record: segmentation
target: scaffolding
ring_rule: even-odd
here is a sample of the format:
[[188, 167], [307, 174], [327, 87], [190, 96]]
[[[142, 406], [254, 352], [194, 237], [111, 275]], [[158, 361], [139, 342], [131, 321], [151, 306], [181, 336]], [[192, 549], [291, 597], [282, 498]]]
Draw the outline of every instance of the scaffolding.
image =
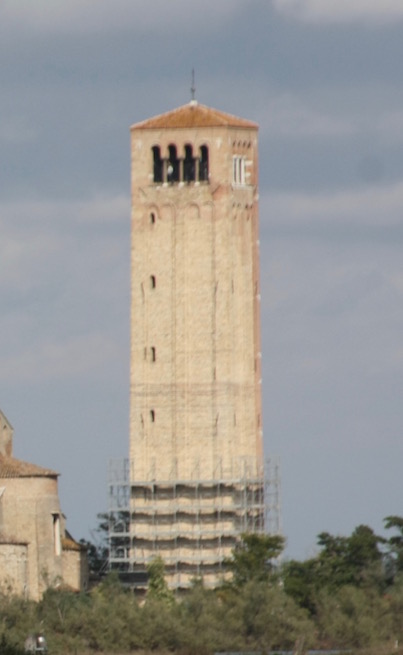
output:
[[246, 461], [236, 465], [237, 477], [217, 477], [206, 479], [135, 480], [133, 462], [127, 459], [110, 460], [108, 477], [109, 497], [109, 568], [118, 571], [129, 582], [140, 587], [146, 585], [146, 567], [158, 554], [164, 560], [167, 583], [174, 590], [189, 588], [194, 578], [202, 578], [206, 586], [215, 587], [225, 572], [225, 563], [244, 532], [279, 534], [281, 528], [280, 505], [279, 460], [268, 459], [264, 470], [256, 471]]

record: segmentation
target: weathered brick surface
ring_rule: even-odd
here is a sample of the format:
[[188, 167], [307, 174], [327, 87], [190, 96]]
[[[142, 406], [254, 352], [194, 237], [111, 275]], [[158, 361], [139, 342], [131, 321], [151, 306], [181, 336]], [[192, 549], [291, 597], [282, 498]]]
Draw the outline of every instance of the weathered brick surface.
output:
[[16, 459], [12, 455], [12, 428], [0, 411], [0, 587], [38, 601], [47, 587], [62, 584], [67, 584], [78, 591], [86, 584], [86, 555], [76, 543], [69, 539], [72, 545], [71, 551], [64, 556], [62, 541], [65, 537], [64, 518], [61, 511], [58, 493], [58, 475], [53, 471]]
[[[216, 126], [205, 125], [189, 127], [168, 127], [176, 121], [157, 121], [134, 126], [131, 133], [132, 171], [132, 274], [130, 406], [130, 454], [134, 482], [151, 481], [240, 479], [260, 475], [262, 460], [258, 237], [258, 167], [256, 126], [240, 120]], [[207, 146], [209, 154], [209, 182], [162, 184], [153, 181], [153, 146], [159, 146], [164, 159], [173, 143], [180, 158], [190, 144], [195, 155], [202, 146]], [[245, 158], [245, 184], [233, 184], [233, 156]], [[143, 525], [133, 530], [153, 532], [152, 520], [146, 517]], [[234, 531], [230, 520], [227, 526], [222, 522], [222, 530]]]
[[22, 596], [27, 596], [29, 587], [28, 560], [27, 545], [15, 543], [0, 543], [0, 590], [4, 593], [10, 593]]
[[0, 482], [4, 484], [5, 490], [1, 499], [2, 523], [9, 538], [17, 542], [27, 543], [28, 562], [27, 593], [30, 598], [38, 599], [49, 584], [53, 584], [62, 579], [62, 566], [61, 557], [55, 557], [55, 543], [53, 529], [53, 514], [61, 514], [57, 490], [57, 478], [17, 478], [7, 479]]
[[89, 571], [87, 557], [86, 557], [76, 549], [63, 549], [62, 556], [63, 584], [74, 590], [81, 590], [86, 589], [88, 585]]
[[[171, 478], [173, 466], [175, 477], [190, 478], [196, 465], [201, 479], [215, 477], [215, 468], [220, 467], [223, 476], [232, 476], [235, 458], [250, 458], [253, 463], [261, 454], [260, 419], [260, 375], [257, 183], [257, 134], [255, 129], [218, 128], [159, 130], [136, 129], [132, 131], [132, 287], [130, 456], [134, 461], [136, 479]], [[152, 180], [152, 146], [159, 144], [163, 155], [172, 142], [180, 155], [186, 144], [192, 144], [195, 153], [201, 145], [208, 145], [210, 162], [210, 183], [155, 185]], [[232, 154], [243, 154], [250, 160], [248, 185], [235, 187], [232, 183]], [[152, 347], [157, 361], [152, 361]], [[152, 289], [151, 276], [156, 279]]]

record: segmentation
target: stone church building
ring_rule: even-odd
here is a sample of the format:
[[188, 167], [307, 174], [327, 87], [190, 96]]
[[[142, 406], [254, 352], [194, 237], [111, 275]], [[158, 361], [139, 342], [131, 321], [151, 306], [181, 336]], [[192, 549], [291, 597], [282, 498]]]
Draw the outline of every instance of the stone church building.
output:
[[61, 511], [58, 493], [58, 472], [13, 458], [13, 428], [3, 413], [0, 410], [0, 590], [38, 601], [48, 587], [64, 586], [78, 591], [86, 587], [88, 578], [86, 550], [71, 538], [65, 527], [65, 518]]

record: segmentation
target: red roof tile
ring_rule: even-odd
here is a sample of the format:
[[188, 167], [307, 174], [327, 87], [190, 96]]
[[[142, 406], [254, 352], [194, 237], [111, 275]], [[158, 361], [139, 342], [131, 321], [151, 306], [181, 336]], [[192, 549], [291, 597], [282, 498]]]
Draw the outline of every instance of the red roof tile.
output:
[[5, 456], [0, 454], [0, 478], [15, 478], [38, 477], [57, 477], [59, 474], [52, 470], [48, 469], [10, 457]]
[[63, 537], [61, 540], [63, 550], [74, 551], [84, 551], [87, 549], [81, 544], [80, 544], [70, 537]]
[[198, 103], [192, 100], [191, 102], [176, 109], [132, 125], [132, 129], [190, 128], [199, 127], [223, 127], [248, 128], [257, 129], [258, 125], [251, 121], [240, 118], [231, 114], [225, 113]]

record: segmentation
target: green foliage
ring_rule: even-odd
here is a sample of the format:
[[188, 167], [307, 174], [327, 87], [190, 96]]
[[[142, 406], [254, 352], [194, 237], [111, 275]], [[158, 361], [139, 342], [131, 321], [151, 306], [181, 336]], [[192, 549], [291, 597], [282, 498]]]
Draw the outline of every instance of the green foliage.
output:
[[360, 525], [355, 529], [350, 537], [333, 536], [328, 533], [321, 533], [318, 537], [318, 544], [322, 549], [317, 560], [317, 569], [316, 573], [319, 577], [320, 586], [324, 585], [328, 587], [337, 588], [343, 585], [351, 584], [359, 586], [376, 582], [381, 583], [382, 575], [382, 568], [381, 564], [382, 554], [378, 546], [385, 541], [381, 538], [375, 535], [372, 529], [364, 525]]
[[189, 651], [200, 653], [243, 651], [261, 651], [276, 648], [284, 650], [292, 647], [297, 640], [301, 639], [308, 646], [314, 644], [314, 626], [305, 612], [298, 607], [277, 584], [270, 586], [267, 582], [254, 579], [245, 583], [241, 592], [234, 587], [225, 587], [217, 592], [204, 589], [202, 585], [196, 585], [186, 597], [181, 605]]
[[89, 570], [92, 575], [98, 575], [104, 572], [107, 563], [108, 557], [108, 550], [106, 546], [101, 545], [97, 546], [93, 543], [83, 539], [81, 539], [80, 544], [86, 548]]
[[306, 612], [297, 606], [278, 585], [269, 586], [267, 583], [259, 581], [251, 581], [242, 589], [242, 617], [245, 637], [250, 648], [254, 650], [288, 650], [292, 648], [296, 641], [301, 641], [308, 647], [314, 645], [314, 627]]
[[325, 532], [318, 535], [318, 544], [321, 549], [317, 556], [304, 562], [292, 561], [285, 564], [282, 571], [285, 591], [302, 607], [310, 611], [311, 615], [315, 615], [318, 595], [324, 590], [328, 593], [332, 593], [347, 585], [370, 590], [375, 589], [379, 592], [385, 590], [385, 580], [383, 562], [383, 556], [380, 546], [386, 540], [374, 534], [373, 530], [367, 526], [359, 525], [349, 537], [335, 536]]
[[306, 609], [311, 615], [315, 614], [316, 606], [316, 591], [318, 586], [317, 575], [318, 563], [316, 559], [310, 559], [303, 562], [292, 560], [285, 563], [282, 567], [282, 578], [285, 592], [302, 608]]
[[232, 552], [232, 557], [226, 560], [226, 566], [232, 573], [232, 583], [237, 587], [241, 587], [251, 580], [262, 581], [268, 580], [273, 571], [274, 566], [273, 562], [283, 551], [285, 542], [284, 537], [277, 535], [272, 536], [250, 533], [246, 533], [241, 536], [241, 541]]
[[165, 579], [165, 567], [163, 559], [159, 556], [156, 556], [147, 567], [148, 579], [148, 585], [147, 598], [150, 599], [154, 598], [172, 605], [174, 598], [173, 594], [169, 589]]
[[82, 539], [79, 541], [87, 550], [87, 555], [90, 573], [92, 581], [100, 580], [102, 576], [106, 573], [108, 567], [109, 549], [110, 547], [114, 553], [120, 549], [127, 549], [130, 545], [130, 538], [128, 535], [128, 527], [130, 516], [129, 512], [125, 511], [120, 511], [113, 513], [97, 513], [98, 525], [94, 531], [95, 543]]
[[365, 590], [347, 585], [331, 594], [323, 592], [319, 594], [317, 606], [317, 623], [322, 641], [326, 644], [330, 643], [333, 648], [362, 648], [372, 646], [390, 641], [393, 634], [393, 625], [391, 619], [389, 600], [374, 591]]
[[38, 622], [35, 616], [36, 604], [8, 593], [2, 592], [0, 596], [0, 653], [17, 653], [19, 649], [23, 649], [24, 642], [32, 627], [39, 628]]
[[228, 590], [218, 592], [206, 589], [200, 581], [195, 581], [192, 588], [187, 594], [180, 604], [182, 619], [186, 636], [187, 650], [191, 653], [210, 653], [216, 651], [240, 651], [243, 647], [242, 629], [239, 617], [238, 600], [237, 596]]
[[3, 655], [24, 655], [24, 650], [8, 642], [4, 634], [3, 634], [0, 640], [0, 653]]
[[[161, 558], [155, 558], [149, 568], [149, 593], [139, 602], [133, 592], [121, 586], [117, 573], [110, 574], [89, 594], [76, 594], [61, 587], [48, 589], [39, 603], [28, 602], [14, 596], [6, 590], [0, 593], [0, 655], [19, 655], [29, 633], [44, 632], [51, 653], [127, 653], [156, 651], [184, 655], [209, 655], [214, 652], [292, 650], [296, 647], [341, 649], [366, 648], [380, 653], [381, 646], [403, 641], [403, 570], [399, 569], [403, 548], [403, 519], [393, 516], [386, 518], [387, 527], [395, 531], [388, 541], [381, 539], [367, 526], [358, 526], [348, 537], [334, 536], [325, 532], [318, 536], [319, 550], [317, 556], [305, 561], [292, 561], [274, 565], [285, 543], [282, 538], [246, 534], [228, 562], [233, 580], [216, 590], [205, 589], [201, 580], [197, 580], [185, 596], [176, 599], [168, 588], [164, 576], [164, 565]], [[393, 560], [394, 575], [385, 579], [385, 564]]]
[[403, 612], [403, 573], [400, 572], [395, 575], [393, 585], [388, 589], [388, 593], [384, 597], [385, 601], [387, 601], [389, 605], [389, 613], [392, 624], [392, 637], [394, 642], [403, 643], [403, 624], [402, 620]]
[[167, 603], [165, 598], [159, 599], [155, 597], [148, 598], [141, 610], [142, 626], [144, 646], [148, 649], [153, 650], [168, 650], [173, 651], [180, 650], [186, 642], [184, 629], [181, 620], [180, 609], [178, 605], [175, 601]]
[[105, 652], [126, 652], [142, 647], [141, 629], [141, 613], [137, 602], [133, 594], [121, 587], [116, 574], [112, 574], [91, 593], [90, 612], [87, 620], [82, 623], [79, 616], [75, 618], [80, 621], [72, 628], [80, 632], [88, 647], [94, 650]]
[[392, 565], [391, 578], [396, 573], [403, 571], [403, 517], [392, 515], [384, 518], [385, 529], [394, 529], [398, 533], [391, 536], [387, 542], [388, 546], [388, 552]]

